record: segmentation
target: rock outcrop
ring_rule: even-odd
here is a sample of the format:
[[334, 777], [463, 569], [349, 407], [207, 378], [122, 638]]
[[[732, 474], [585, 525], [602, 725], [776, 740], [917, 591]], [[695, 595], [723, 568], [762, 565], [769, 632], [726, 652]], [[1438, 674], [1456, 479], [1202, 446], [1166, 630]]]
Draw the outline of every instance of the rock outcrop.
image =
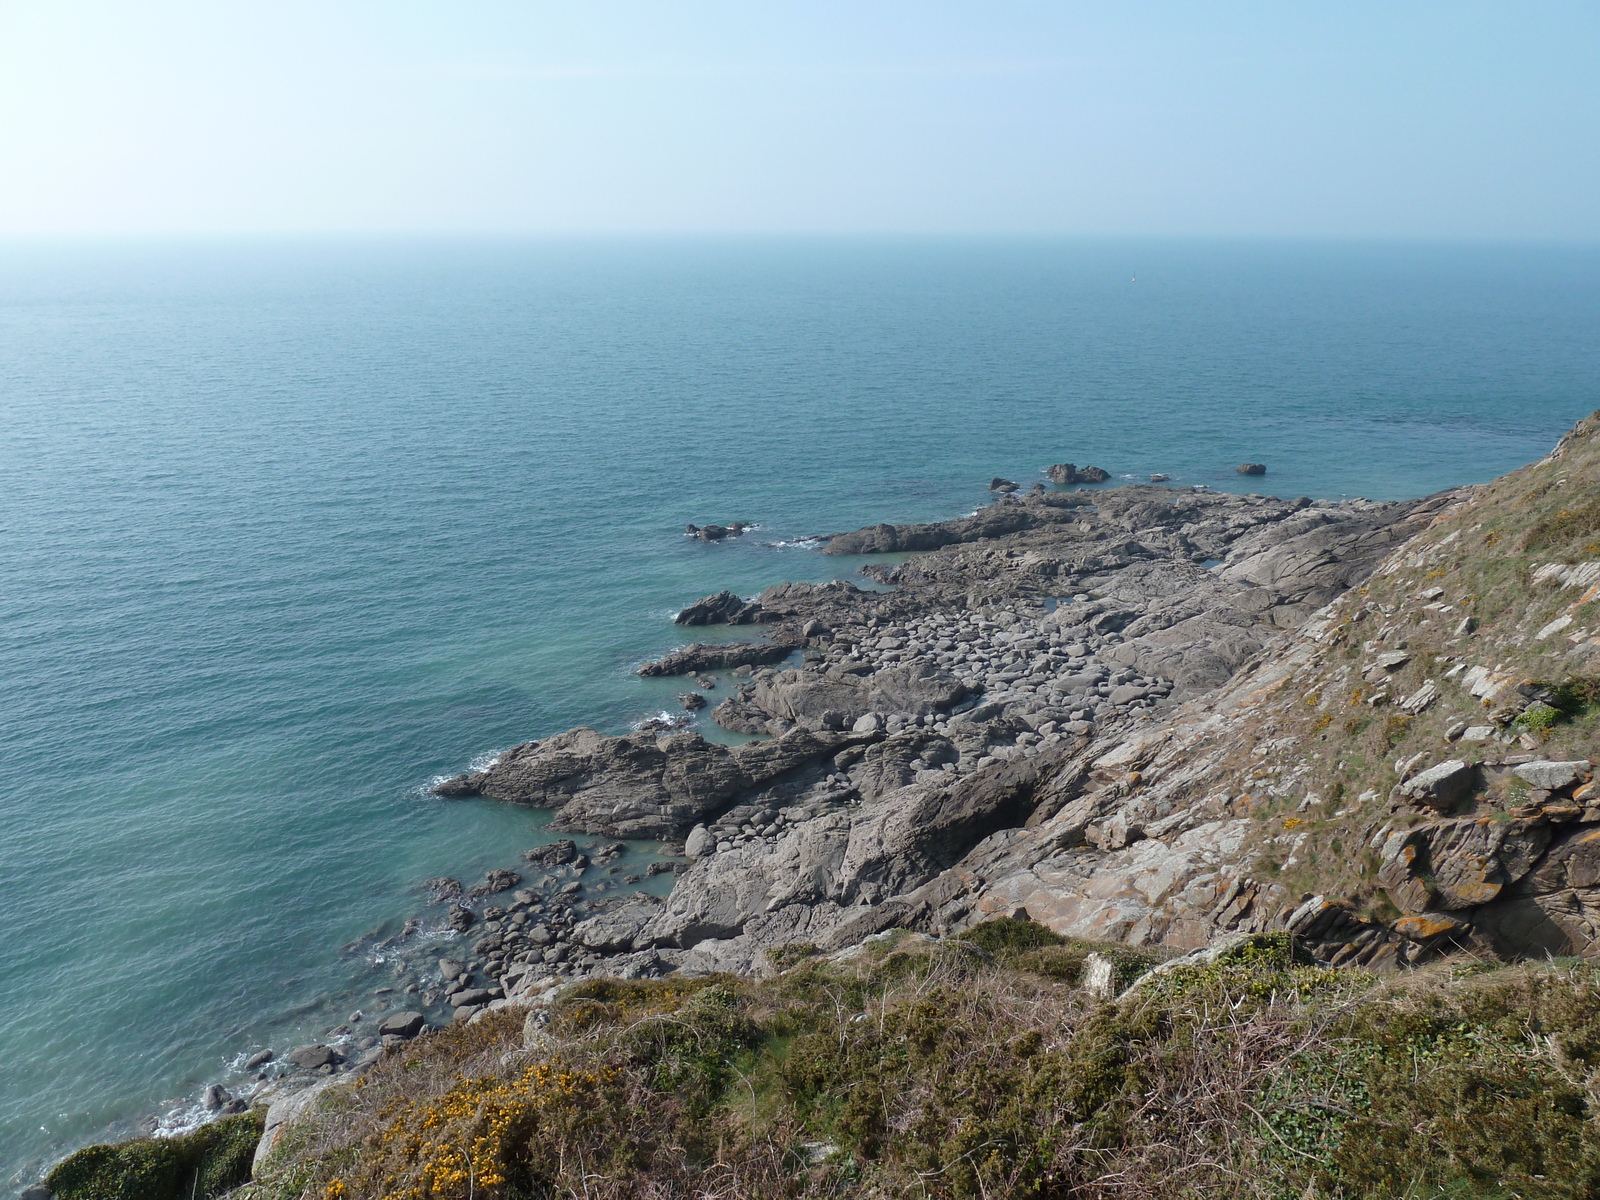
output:
[[674, 619], [676, 624], [694, 626], [717, 624], [727, 624], [734, 625], [755, 623], [764, 619], [764, 610], [760, 604], [747, 602], [731, 591], [723, 591], [691, 604], [679, 612]]
[[435, 793], [448, 797], [481, 796], [555, 810], [554, 826], [619, 837], [682, 838], [692, 827], [732, 806], [741, 793], [767, 786], [844, 750], [877, 741], [877, 734], [796, 731], [782, 738], [730, 748], [710, 742], [692, 731], [659, 737], [646, 733], [611, 738], [587, 727], [509, 749], [487, 770], [454, 778], [435, 786]]
[[1050, 466], [1046, 472], [1047, 477], [1056, 484], [1066, 486], [1087, 483], [1094, 484], [1104, 482], [1110, 479], [1110, 474], [1101, 468], [1092, 465], [1079, 469], [1073, 463], [1061, 463]]
[[704, 644], [694, 643], [659, 660], [644, 664], [637, 669], [637, 675], [648, 677], [676, 676], [780, 662], [792, 654], [797, 646], [790, 642], [773, 641], [764, 643], [747, 642]]

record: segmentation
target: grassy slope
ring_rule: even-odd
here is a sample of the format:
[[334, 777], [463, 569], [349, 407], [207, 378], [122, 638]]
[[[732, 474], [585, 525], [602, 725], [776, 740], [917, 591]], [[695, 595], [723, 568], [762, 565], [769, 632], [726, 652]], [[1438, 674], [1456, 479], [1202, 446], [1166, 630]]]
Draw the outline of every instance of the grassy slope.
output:
[[[1381, 825], [1421, 818], [1390, 815], [1389, 794], [1399, 779], [1394, 766], [1420, 755], [1422, 767], [1450, 758], [1496, 762], [1519, 752], [1553, 759], [1600, 758], [1600, 708], [1593, 704], [1600, 681], [1600, 590], [1533, 579], [1540, 566], [1600, 561], [1600, 418], [1600, 413], [1579, 423], [1553, 456], [1487, 484], [1397, 554], [1361, 588], [1336, 603], [1333, 636], [1295, 685], [1294, 703], [1282, 706], [1268, 728], [1235, 755], [1240, 786], [1256, 798], [1255, 815], [1268, 818], [1261, 865], [1293, 891], [1340, 894], [1376, 917], [1394, 913], [1373, 880], [1377, 860], [1369, 839]], [[1465, 811], [1501, 814], [1528, 799], [1519, 780], [1500, 778]], [[1484, 703], [1459, 686], [1466, 669], [1488, 666], [1506, 686]], [[1461, 724], [1497, 726], [1513, 743], [1448, 741], [1445, 734]], [[1383, 683], [1364, 677], [1379, 655], [1404, 649], [1412, 658]], [[1539, 685], [1555, 702], [1555, 714], [1540, 706], [1518, 719], [1528, 701], [1514, 689], [1521, 681]], [[1396, 706], [1432, 680], [1441, 698], [1414, 717]], [[1540, 640], [1536, 634], [1563, 615], [1572, 623]]]
[[[1492, 967], [1445, 965], [1387, 978], [1298, 964], [1284, 935], [1260, 936], [1236, 948], [1226, 962], [1165, 972], [1117, 1002], [1101, 1002], [1074, 986], [1086, 951], [1024, 921], [979, 926], [963, 943], [890, 938], [849, 959], [804, 958], [771, 978], [578, 984], [560, 1000], [524, 1051], [521, 1015], [509, 1014], [423, 1040], [379, 1065], [361, 1086], [298, 1128], [272, 1179], [248, 1189], [255, 1200], [295, 1197], [1025, 1197], [1600, 1196], [1600, 1128], [1594, 1120], [1600, 1047], [1600, 972], [1581, 963]], [[1124, 978], [1144, 964], [1118, 950]]]

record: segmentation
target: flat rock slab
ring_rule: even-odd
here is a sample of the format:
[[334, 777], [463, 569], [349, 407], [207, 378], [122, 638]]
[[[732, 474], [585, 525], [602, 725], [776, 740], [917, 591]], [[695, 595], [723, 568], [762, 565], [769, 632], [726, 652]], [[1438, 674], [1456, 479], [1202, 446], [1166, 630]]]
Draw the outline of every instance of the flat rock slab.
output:
[[696, 643], [638, 668], [636, 674], [645, 677], [677, 676], [715, 670], [727, 670], [742, 666], [766, 665], [783, 661], [796, 650], [796, 644], [780, 642], [738, 642], [734, 643], [708, 644]]
[[1513, 768], [1513, 774], [1533, 787], [1549, 791], [1559, 791], [1579, 781], [1588, 779], [1592, 774], [1591, 764], [1586, 760], [1569, 761], [1539, 761], [1521, 764]]

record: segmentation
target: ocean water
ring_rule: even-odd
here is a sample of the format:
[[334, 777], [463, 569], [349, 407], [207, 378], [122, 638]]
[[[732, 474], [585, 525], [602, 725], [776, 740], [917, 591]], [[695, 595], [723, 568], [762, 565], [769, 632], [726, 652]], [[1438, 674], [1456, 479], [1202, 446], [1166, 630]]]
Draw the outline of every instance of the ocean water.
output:
[[[822, 556], [799, 539], [881, 520], [931, 520], [971, 511], [996, 473], [1030, 485], [1052, 461], [1278, 495], [1405, 497], [1491, 477], [1543, 454], [1571, 422], [1600, 405], [1600, 251], [1593, 247], [834, 239], [819, 241], [290, 241], [0, 245], [0, 1049], [0, 1180], [19, 1180], [54, 1156], [192, 1099], [245, 1051], [316, 1034], [372, 982], [369, 964], [343, 947], [416, 911], [424, 877], [480, 874], [546, 837], [544, 813], [428, 797], [425, 784], [497, 749], [585, 722], [614, 733], [670, 703], [676, 682], [638, 680], [631, 667], [684, 641], [670, 613], [709, 591], [847, 574], [861, 564]], [[757, 521], [743, 540], [707, 546], [681, 536], [685, 522]], [[1268, 463], [1265, 480], [1235, 475], [1243, 460]]]

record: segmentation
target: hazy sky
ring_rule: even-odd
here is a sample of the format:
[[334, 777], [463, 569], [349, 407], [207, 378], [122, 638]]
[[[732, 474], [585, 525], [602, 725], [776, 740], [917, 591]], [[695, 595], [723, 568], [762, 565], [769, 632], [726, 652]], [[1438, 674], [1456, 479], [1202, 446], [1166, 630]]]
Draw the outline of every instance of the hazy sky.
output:
[[300, 231], [941, 231], [991, 233], [1600, 237], [1600, 4], [1502, 0], [1496, 3], [1320, 0], [1056, 3], [745, 0], [741, 3], [449, 0], [0, 0], [0, 233]]

